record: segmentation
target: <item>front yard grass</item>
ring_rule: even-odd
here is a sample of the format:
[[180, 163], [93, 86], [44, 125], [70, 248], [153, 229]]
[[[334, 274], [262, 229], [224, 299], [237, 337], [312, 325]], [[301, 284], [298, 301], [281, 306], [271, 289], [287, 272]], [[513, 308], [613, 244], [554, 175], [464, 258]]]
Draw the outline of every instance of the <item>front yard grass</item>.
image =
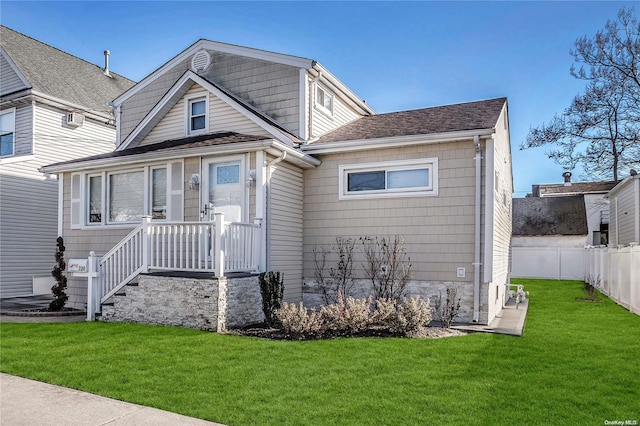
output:
[[177, 328], [126, 324], [84, 323], [52, 324], [0, 324], [0, 371], [231, 425], [266, 424], [314, 425], [321, 424], [357, 425], [490, 424], [604, 424], [605, 420], [640, 420], [640, 318], [605, 298], [602, 304], [578, 302], [576, 298], [584, 297], [581, 281], [516, 280], [530, 292], [529, 312], [523, 337], [478, 334], [442, 339], [360, 338], [315, 341], [270, 341]]

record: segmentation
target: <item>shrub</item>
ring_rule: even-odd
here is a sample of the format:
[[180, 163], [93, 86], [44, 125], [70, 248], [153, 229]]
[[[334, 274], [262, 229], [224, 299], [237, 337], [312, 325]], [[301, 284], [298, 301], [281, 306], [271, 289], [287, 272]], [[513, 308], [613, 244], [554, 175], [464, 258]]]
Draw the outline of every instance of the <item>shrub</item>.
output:
[[55, 298], [49, 303], [49, 311], [58, 311], [62, 310], [68, 299], [66, 292], [67, 284], [67, 279], [63, 272], [66, 268], [66, 263], [64, 259], [64, 253], [65, 249], [64, 242], [62, 237], [58, 237], [56, 241], [56, 251], [55, 255], [56, 263], [51, 273], [56, 282], [51, 289]]
[[309, 337], [315, 337], [321, 335], [324, 330], [324, 327], [322, 315], [314, 309], [307, 311], [304, 307], [302, 301], [298, 305], [291, 303], [284, 302], [282, 307], [276, 311], [276, 316], [282, 325], [283, 330], [288, 334], [294, 338]]
[[446, 299], [443, 301], [441, 291], [435, 301], [435, 308], [436, 314], [441, 323], [444, 328], [450, 328], [453, 322], [459, 313], [461, 305], [460, 298], [456, 300], [457, 290], [455, 287], [446, 287]]
[[281, 307], [283, 298], [283, 276], [280, 272], [269, 271], [269, 272], [260, 274], [259, 278], [263, 312], [265, 316], [265, 321], [268, 326], [272, 326], [276, 320], [276, 311]]
[[418, 334], [419, 331], [430, 323], [432, 318], [432, 311], [429, 305], [429, 300], [425, 301], [418, 296], [408, 299], [404, 298], [400, 303], [394, 300], [378, 299], [376, 303], [376, 308], [373, 313], [374, 322], [380, 327], [387, 330], [392, 333], [410, 337]]
[[403, 237], [396, 234], [393, 240], [389, 237], [377, 238], [365, 237], [359, 238], [363, 245], [363, 250], [365, 258], [364, 273], [371, 282], [375, 299], [380, 299], [393, 300], [400, 302], [405, 293], [406, 286], [409, 279], [411, 266], [410, 259], [406, 254], [404, 247], [405, 242]]
[[[336, 237], [334, 245], [330, 251], [323, 248], [316, 248], [313, 250], [314, 258], [314, 277], [320, 289], [325, 304], [337, 303], [338, 291], [344, 295], [350, 296], [353, 286], [353, 251], [355, 247], [355, 242], [352, 238]], [[337, 253], [338, 261], [336, 267], [329, 268], [328, 275], [325, 271], [327, 258], [333, 251]]]
[[345, 301], [341, 291], [338, 291], [337, 298], [337, 303], [322, 307], [320, 312], [324, 321], [326, 328], [333, 331], [350, 335], [356, 334], [366, 330], [371, 323], [372, 318], [371, 311], [372, 298], [362, 299], [356, 299], [352, 297], [347, 297]]

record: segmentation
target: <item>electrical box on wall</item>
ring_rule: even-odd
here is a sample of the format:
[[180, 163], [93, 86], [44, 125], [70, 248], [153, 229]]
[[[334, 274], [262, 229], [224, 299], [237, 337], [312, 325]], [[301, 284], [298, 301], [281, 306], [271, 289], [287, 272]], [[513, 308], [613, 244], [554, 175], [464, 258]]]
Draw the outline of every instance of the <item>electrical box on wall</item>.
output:
[[466, 274], [466, 269], [463, 267], [457, 267], [457, 277], [460, 278], [465, 278]]

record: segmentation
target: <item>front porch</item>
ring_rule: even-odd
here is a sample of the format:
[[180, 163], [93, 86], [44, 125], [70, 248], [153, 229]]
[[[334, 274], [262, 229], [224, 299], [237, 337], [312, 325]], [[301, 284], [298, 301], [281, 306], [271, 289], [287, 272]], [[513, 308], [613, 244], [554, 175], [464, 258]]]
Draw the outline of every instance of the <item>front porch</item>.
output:
[[144, 217], [142, 222], [123, 239], [103, 256], [92, 251], [86, 262], [86, 267], [81, 266], [74, 271], [74, 264], [70, 260], [70, 269], [73, 276], [88, 277], [87, 304], [87, 320], [94, 320], [96, 314], [102, 313], [102, 306], [107, 302], [113, 302], [113, 297], [123, 293], [123, 288], [136, 281], [139, 276], [157, 273], [170, 277], [177, 274], [189, 279], [185, 274], [205, 275], [206, 279], [218, 282], [231, 274], [241, 273], [255, 275], [262, 271], [261, 261], [264, 250], [261, 219], [256, 219], [254, 223], [226, 222], [222, 213], [216, 213], [212, 222], [152, 222], [150, 217]]

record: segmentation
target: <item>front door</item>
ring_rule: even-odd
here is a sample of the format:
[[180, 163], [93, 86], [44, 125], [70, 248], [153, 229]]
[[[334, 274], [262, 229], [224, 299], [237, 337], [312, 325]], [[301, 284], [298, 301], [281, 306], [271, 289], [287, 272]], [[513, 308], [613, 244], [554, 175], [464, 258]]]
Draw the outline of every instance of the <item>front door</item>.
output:
[[245, 202], [244, 165], [242, 158], [221, 158], [203, 161], [203, 202], [204, 220], [214, 220], [213, 214], [218, 213], [223, 213], [226, 222], [244, 222], [246, 213]]

